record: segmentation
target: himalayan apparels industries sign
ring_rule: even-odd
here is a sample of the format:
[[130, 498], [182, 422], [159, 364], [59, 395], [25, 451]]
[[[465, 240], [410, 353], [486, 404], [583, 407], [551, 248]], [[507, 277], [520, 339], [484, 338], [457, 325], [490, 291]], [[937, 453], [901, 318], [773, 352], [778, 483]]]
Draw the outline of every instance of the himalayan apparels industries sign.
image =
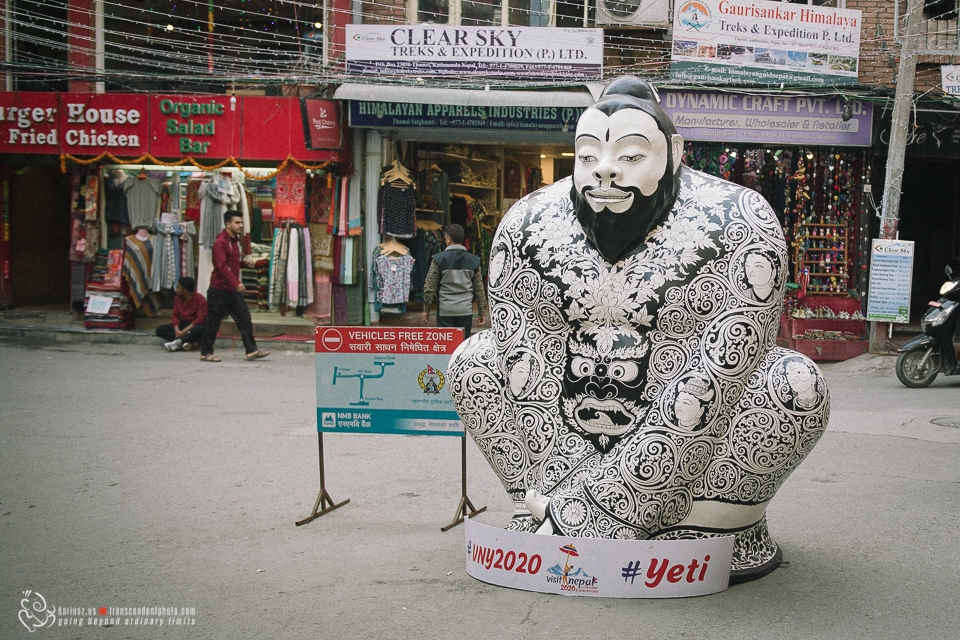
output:
[[751, 95], [731, 92], [663, 89], [659, 91], [662, 106], [670, 116], [683, 140], [707, 142], [756, 143], [802, 145], [872, 146], [872, 103], [834, 97], [814, 96]]
[[739, 84], [748, 83], [834, 85], [856, 83], [857, 77], [861, 22], [861, 11], [759, 0], [678, 0], [675, 6], [673, 32], [673, 47], [670, 74], [674, 80]]
[[464, 429], [450, 397], [447, 379], [447, 367], [450, 356], [463, 339], [463, 329], [344, 327], [317, 328], [315, 338], [318, 431], [323, 432], [464, 436]]
[[346, 25], [346, 58], [348, 74], [372, 76], [390, 75], [431, 76], [458, 76], [473, 75], [489, 77], [552, 76], [560, 74], [568, 78], [601, 78], [603, 55], [603, 29], [571, 29], [532, 27], [475, 27], [436, 25]]
[[491, 584], [529, 591], [575, 596], [626, 598], [673, 598], [705, 595], [725, 591], [729, 583], [734, 536], [682, 540], [625, 540], [578, 538], [517, 532], [489, 526], [468, 519], [465, 524], [466, 570], [472, 577]]

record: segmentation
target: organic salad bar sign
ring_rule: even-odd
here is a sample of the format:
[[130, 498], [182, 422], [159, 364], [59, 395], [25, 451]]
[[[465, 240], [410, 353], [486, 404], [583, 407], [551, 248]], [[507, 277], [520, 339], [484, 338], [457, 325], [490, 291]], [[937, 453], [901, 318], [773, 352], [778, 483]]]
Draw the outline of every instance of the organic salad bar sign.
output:
[[228, 96], [159, 96], [151, 96], [152, 139], [150, 148], [153, 155], [158, 157], [201, 156], [216, 158], [240, 155], [240, 135], [238, 101]]

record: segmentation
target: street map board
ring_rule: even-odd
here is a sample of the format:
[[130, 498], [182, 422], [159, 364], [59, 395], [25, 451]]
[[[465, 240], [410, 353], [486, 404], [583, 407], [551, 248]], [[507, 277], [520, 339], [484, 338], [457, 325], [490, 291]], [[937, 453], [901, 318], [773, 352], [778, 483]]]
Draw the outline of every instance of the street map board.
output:
[[448, 366], [450, 356], [463, 340], [463, 330], [457, 328], [401, 327], [317, 327], [315, 336], [318, 432], [465, 436], [464, 428], [449, 396]]

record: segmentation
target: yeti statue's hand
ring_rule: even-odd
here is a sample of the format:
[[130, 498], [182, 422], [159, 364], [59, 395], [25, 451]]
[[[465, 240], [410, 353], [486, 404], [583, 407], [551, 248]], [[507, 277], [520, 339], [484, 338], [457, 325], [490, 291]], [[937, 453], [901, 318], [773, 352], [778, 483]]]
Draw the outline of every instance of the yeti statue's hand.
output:
[[577, 127], [574, 175], [519, 200], [502, 220], [493, 242], [489, 272], [492, 326], [461, 345], [450, 362], [451, 392], [461, 420], [517, 505], [510, 528], [579, 537], [662, 539], [735, 535], [734, 578], [760, 577], [777, 566], [781, 553], [766, 529], [765, 509], [778, 488], [815, 445], [826, 426], [829, 408], [827, 389], [818, 368], [804, 356], [775, 346], [787, 269], [785, 244], [776, 215], [758, 193], [679, 165], [683, 144], [648, 84], [633, 78], [622, 78], [610, 84], [598, 102], [582, 114]]

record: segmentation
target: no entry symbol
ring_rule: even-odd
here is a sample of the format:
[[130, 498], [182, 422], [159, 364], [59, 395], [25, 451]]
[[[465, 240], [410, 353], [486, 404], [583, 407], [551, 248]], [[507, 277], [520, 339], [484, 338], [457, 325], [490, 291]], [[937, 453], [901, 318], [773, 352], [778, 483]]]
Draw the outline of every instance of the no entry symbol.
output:
[[334, 329], [331, 329], [324, 332], [321, 338], [321, 343], [324, 349], [330, 351], [338, 351], [343, 345], [343, 337], [339, 331]]

